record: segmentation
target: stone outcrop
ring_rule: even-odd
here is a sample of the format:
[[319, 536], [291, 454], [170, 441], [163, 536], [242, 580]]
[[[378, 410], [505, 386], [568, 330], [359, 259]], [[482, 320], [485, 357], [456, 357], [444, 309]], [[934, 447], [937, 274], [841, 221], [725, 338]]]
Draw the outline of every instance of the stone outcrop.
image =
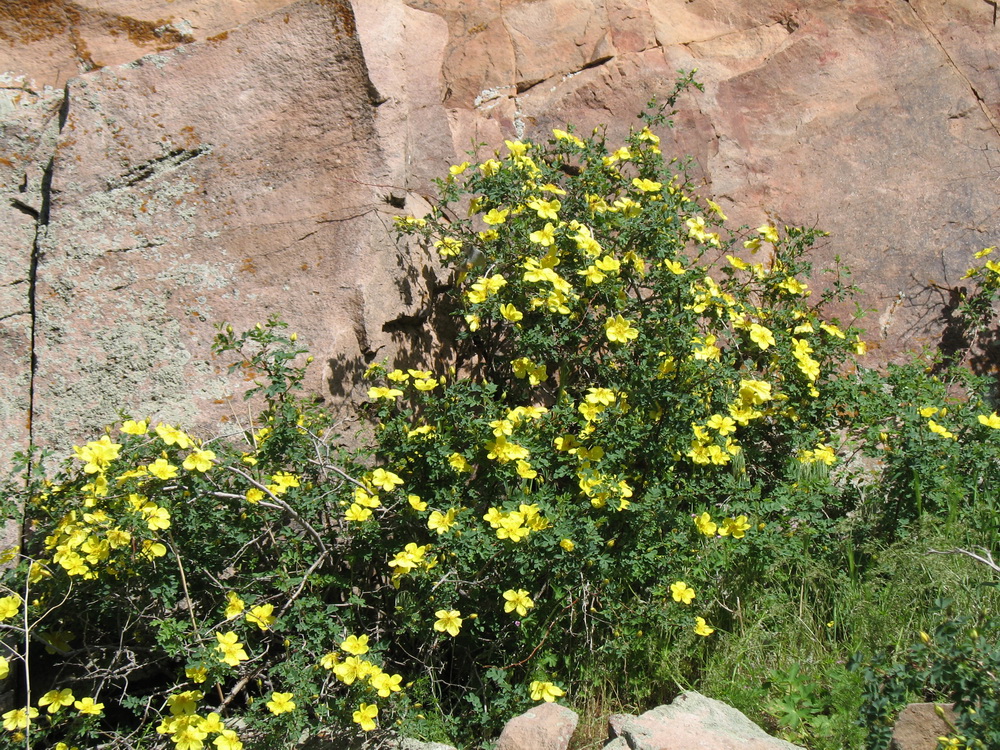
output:
[[[899, 713], [894, 724], [892, 738], [889, 746], [890, 750], [935, 750], [939, 746], [938, 737], [954, 733], [947, 722], [937, 713], [938, 705], [933, 703], [914, 703], [907, 706]], [[956, 715], [952, 704], [943, 704], [940, 709], [953, 727], [955, 725]]]
[[242, 327], [280, 313], [317, 355], [308, 388], [334, 404], [347, 404], [361, 392], [359, 373], [372, 358], [417, 357], [434, 343], [428, 325], [439, 274], [420, 248], [397, 247], [390, 228], [393, 214], [420, 211], [434, 191], [430, 180], [480, 142], [484, 156], [510, 136], [545, 137], [551, 126], [607, 124], [609, 139], [621, 138], [649, 97], [669, 93], [679, 68], [696, 68], [705, 93], [684, 94], [667, 149], [695, 157], [694, 175], [737, 225], [768, 221], [821, 226], [832, 233], [816, 251], [819, 267], [842, 255], [866, 290], [860, 302], [875, 312], [865, 319], [879, 362], [908, 347], [940, 341], [942, 305], [954, 304], [970, 252], [998, 242], [1000, 215], [994, 204], [1000, 157], [1000, 86], [993, 70], [997, 49], [994, 8], [977, 0], [936, 3], [926, 0], [763, 0], [659, 0], [181, 0], [33, 0], [0, 7], [0, 243], [0, 365], [2, 462], [28, 441], [60, 445], [124, 411], [217, 432], [244, 384], [210, 363], [211, 323], [224, 319]]

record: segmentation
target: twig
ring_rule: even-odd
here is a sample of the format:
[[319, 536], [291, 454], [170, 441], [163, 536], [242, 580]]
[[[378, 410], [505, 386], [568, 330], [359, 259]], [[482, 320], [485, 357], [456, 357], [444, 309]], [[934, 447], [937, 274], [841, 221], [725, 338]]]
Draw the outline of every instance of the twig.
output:
[[193, 630], [195, 636], [200, 638], [198, 630], [198, 626], [193, 607], [193, 603], [190, 595], [182, 562], [173, 539], [172, 532], [168, 532], [168, 537], [171, 549], [173, 553], [178, 566], [181, 581]]
[[312, 535], [324, 555], [328, 554], [328, 549], [322, 537], [310, 523], [306, 520], [286, 502], [264, 485], [258, 482], [241, 470], [232, 466], [225, 467], [230, 471], [237, 474], [245, 479], [255, 487], [266, 493], [282, 509], [286, 511]]
[[[526, 658], [518, 662], [506, 666], [501, 669], [506, 670], [520, 666], [531, 660], [545, 642], [551, 632], [557, 621], [557, 617], [554, 616], [541, 640]], [[577, 603], [578, 599], [574, 599], [562, 609], [567, 610], [571, 609]]]
[[1000, 574], [1000, 566], [993, 559], [992, 555], [987, 549], [980, 547], [979, 549], [983, 554], [982, 556], [978, 555], [973, 552], [959, 548], [941, 551], [932, 549], [928, 550], [927, 554], [960, 554], [965, 555], [987, 566]]

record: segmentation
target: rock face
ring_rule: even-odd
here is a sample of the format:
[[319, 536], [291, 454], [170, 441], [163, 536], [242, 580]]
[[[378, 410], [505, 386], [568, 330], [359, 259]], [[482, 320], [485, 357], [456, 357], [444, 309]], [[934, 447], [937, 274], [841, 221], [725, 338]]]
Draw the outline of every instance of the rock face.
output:
[[396, 247], [390, 227], [393, 214], [420, 211], [434, 177], [479, 142], [484, 156], [510, 136], [546, 137], [549, 128], [575, 122], [583, 131], [606, 122], [612, 141], [625, 133], [648, 98], [669, 93], [679, 68], [696, 68], [706, 90], [683, 95], [668, 149], [696, 158], [695, 174], [736, 225], [774, 221], [818, 226], [832, 233], [818, 250], [819, 266], [842, 255], [866, 290], [861, 304], [875, 311], [863, 321], [882, 361], [905, 348], [940, 340], [940, 305], [954, 302], [971, 252], [999, 242], [995, 187], [1000, 161], [1000, 82], [994, 70], [999, 45], [992, 6], [979, 0], [816, 0], [657, 0], [171, 0], [29, 0], [0, 7], [0, 225], [0, 350], [2, 462], [29, 440], [62, 446], [124, 410], [216, 431], [244, 384], [210, 365], [211, 323], [225, 319], [241, 327], [280, 313], [317, 355], [309, 388], [334, 403], [351, 402], [367, 359], [419, 356], [433, 341], [426, 324], [439, 278], [420, 249]]

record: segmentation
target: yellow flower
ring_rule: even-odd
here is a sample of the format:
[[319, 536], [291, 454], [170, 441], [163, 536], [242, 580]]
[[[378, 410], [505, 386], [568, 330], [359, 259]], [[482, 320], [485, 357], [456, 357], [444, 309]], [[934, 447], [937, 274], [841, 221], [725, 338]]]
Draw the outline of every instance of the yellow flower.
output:
[[750, 325], [750, 331], [749, 335], [751, 340], [758, 345], [761, 350], [765, 350], [771, 346], [775, 345], [775, 340], [772, 332], [767, 328], [761, 325], [755, 323]]
[[572, 552], [575, 548], [575, 543], [571, 540], [567, 538], [563, 538], [559, 543], [561, 548], [567, 552]]
[[207, 472], [211, 467], [216, 456], [212, 450], [196, 450], [187, 456], [183, 463], [183, 467], [189, 471]]
[[371, 495], [369, 492], [362, 488], [359, 487], [354, 489], [354, 502], [358, 505], [367, 508], [376, 508], [380, 506], [380, 500], [378, 495]]
[[695, 518], [695, 524], [699, 532], [704, 535], [709, 537], [714, 536], [718, 528], [716, 523], [712, 521], [709, 513], [704, 512]]
[[771, 391], [771, 384], [764, 381], [752, 380], [740, 380], [740, 386], [739, 395], [744, 404], [757, 406], [773, 398]]
[[500, 311], [503, 317], [510, 322], [517, 323], [523, 319], [523, 313], [516, 308], [513, 304], [505, 304], [500, 306]]
[[378, 468], [373, 471], [370, 482], [376, 487], [388, 492], [392, 492], [396, 486], [402, 485], [403, 481], [399, 476], [394, 473], [386, 471], [382, 468]]
[[215, 647], [222, 655], [219, 660], [230, 666], [238, 666], [240, 662], [249, 659], [249, 657], [235, 632], [230, 631], [226, 633], [216, 633], [218, 643]]
[[88, 715], [99, 715], [103, 712], [104, 704], [102, 703], [96, 703], [92, 697], [85, 697], [84, 698], [74, 701], [73, 705], [81, 714]]
[[82, 447], [78, 446], [73, 446], [75, 457], [85, 462], [84, 472], [90, 474], [103, 472], [118, 455], [121, 445], [112, 443], [106, 434], [100, 440], [91, 442]]
[[544, 247], [551, 247], [555, 242], [555, 227], [551, 222], [547, 222], [543, 228], [530, 233], [529, 238], [530, 242], [538, 244]]
[[434, 531], [439, 535], [447, 533], [454, 524], [458, 513], [458, 508], [451, 508], [444, 515], [438, 511], [433, 511], [428, 520], [428, 529]]
[[204, 746], [203, 741], [207, 735], [201, 728], [192, 724], [181, 724], [174, 732], [171, 738], [174, 743], [175, 750], [201, 750]]
[[824, 323], [821, 323], [820, 326], [821, 329], [831, 335], [841, 339], [845, 339], [845, 335], [836, 325]]
[[[166, 547], [161, 543], [148, 540], [143, 540], [143, 547], [142, 556], [149, 560], [166, 555]], [[74, 574], [71, 570], [70, 575]]]
[[810, 293], [806, 284], [793, 277], [789, 276], [785, 280], [778, 284], [778, 287], [794, 295], [809, 296]]
[[704, 217], [699, 216], [685, 221], [690, 236], [697, 241], [717, 246], [720, 245], [721, 239], [718, 233], [708, 232]]
[[295, 475], [288, 472], [280, 472], [271, 476], [273, 484], [267, 486], [270, 491], [276, 495], [284, 494], [289, 488], [298, 487], [300, 486], [299, 480]]
[[621, 315], [617, 315], [613, 318], [609, 318], [605, 323], [606, 338], [613, 343], [618, 343], [625, 344], [637, 338], [639, 333], [637, 329], [633, 327], [631, 321], [627, 321]]
[[357, 503], [352, 503], [351, 505], [345, 513], [345, 519], [350, 522], [363, 522], [367, 520], [372, 516], [372, 512], [369, 508], [363, 507]]
[[185, 450], [191, 447], [193, 443], [190, 437], [180, 430], [168, 424], [161, 423], [156, 426], [155, 430], [157, 434], [166, 445], [177, 445], [178, 448]]
[[255, 624], [262, 630], [268, 630], [277, 618], [273, 613], [274, 608], [272, 604], [266, 604], [252, 607], [245, 617], [248, 622]]
[[680, 262], [675, 260], [665, 260], [663, 263], [664, 267], [668, 269], [672, 273], [676, 275], [682, 275], [687, 271]]
[[378, 705], [361, 703], [358, 710], [354, 711], [352, 716], [352, 720], [359, 725], [363, 731], [373, 731], [376, 727], [375, 719], [378, 714]]
[[141, 509], [146, 518], [148, 528], [153, 531], [160, 530], [164, 530], [170, 527], [170, 513], [164, 508], [155, 505], [151, 503], [147, 503]]
[[707, 203], [713, 212], [715, 212], [723, 222], [729, 219], [724, 213], [720, 205], [710, 199], [706, 199]]
[[159, 458], [146, 467], [147, 472], [151, 475], [162, 480], [166, 480], [176, 477], [178, 473], [178, 469], [163, 458]]
[[[450, 455], [448, 459], [450, 465], [455, 471], [462, 472], [469, 472], [473, 469], [468, 461], [460, 454], [456, 452]], [[418, 508], [418, 510], [422, 510], [425, 508]]]
[[73, 705], [75, 699], [71, 689], [67, 688], [59, 690], [51, 690], [45, 693], [38, 701], [38, 707], [48, 706], [47, 712], [51, 714], [57, 713], [61, 708]]
[[955, 435], [948, 430], [948, 429], [932, 420], [928, 420], [928, 429], [932, 432], [946, 439], [955, 439]]
[[433, 626], [434, 630], [440, 632], [445, 632], [454, 637], [458, 635], [464, 619], [460, 617], [460, 611], [456, 610], [439, 610], [434, 613], [437, 619]]
[[384, 698], [389, 696], [394, 692], [399, 692], [401, 689], [400, 685], [402, 680], [402, 675], [390, 675], [384, 672], [380, 672], [372, 677], [370, 681], [371, 687], [377, 691], [379, 696]]
[[370, 387], [367, 394], [369, 398], [373, 400], [386, 399], [393, 399], [404, 395], [403, 391], [395, 388], [379, 387]]
[[736, 431], [736, 423], [731, 417], [727, 417], [717, 414], [715, 414], [706, 421], [706, 426], [711, 429], [717, 430], [720, 436], [725, 436], [731, 434]]
[[527, 591], [522, 589], [515, 590], [511, 589], [504, 592], [503, 597], [506, 601], [504, 605], [504, 611], [508, 613], [516, 611], [518, 615], [523, 617], [527, 614], [527, 610], [532, 608], [534, 604]]
[[610, 159], [610, 163], [620, 160], [628, 160], [632, 158], [632, 154], [627, 146], [622, 146], [613, 152], [607, 159]]
[[0, 656], [0, 679], [4, 679], [9, 676], [10, 672], [10, 666], [9, 662], [6, 657]]
[[[561, 202], [557, 199], [546, 201], [540, 198], [533, 198], [525, 204], [528, 208], [535, 210], [539, 218], [545, 219], [549, 219], [553, 221], [558, 221], [558, 212], [561, 207]], [[551, 224], [546, 224], [547, 228], [551, 227]]]
[[364, 634], [359, 637], [351, 634], [346, 640], [341, 643], [341, 649], [347, 653], [356, 656], [363, 655], [369, 651], [368, 642], [369, 638], [367, 634]]
[[721, 349], [715, 345], [717, 338], [713, 335], [707, 335], [703, 341], [696, 337], [691, 343], [702, 345], [693, 350], [693, 355], [696, 360], [705, 361], [720, 360], [721, 354]]
[[427, 508], [427, 503], [421, 499], [418, 495], [412, 494], [408, 494], [407, 501], [412, 508], [417, 511], [425, 511]]
[[538, 701], [553, 702], [558, 697], [565, 695], [565, 691], [560, 687], [549, 681], [536, 681], [531, 682], [529, 688], [531, 699]]
[[225, 726], [221, 719], [221, 717], [218, 713], [212, 712], [202, 720], [198, 728], [203, 732], [207, 733], [220, 733], [225, 730]]
[[272, 692], [271, 700], [267, 701], [266, 706], [272, 714], [277, 715], [293, 711], [297, 705], [292, 701], [293, 693], [289, 692]]
[[517, 460], [516, 467], [517, 472], [520, 477], [526, 479], [535, 479], [538, 475], [537, 471], [533, 469], [528, 461], [521, 460]]
[[[495, 274], [491, 277], [481, 277], [472, 284], [470, 290], [465, 293], [467, 299], [474, 304], [481, 304], [490, 296], [497, 293], [501, 288], [507, 284], [506, 278], [499, 274]], [[429, 372], [418, 377], [426, 379], [431, 377], [432, 373]]]
[[189, 667], [185, 669], [185, 676], [189, 679], [196, 683], [204, 683], [207, 679], [207, 668], [200, 666], [195, 667]]
[[219, 735], [215, 739], [213, 743], [216, 747], [216, 750], [243, 750], [243, 744], [240, 740], [236, 732], [230, 729], [223, 729]]
[[131, 419], [124, 422], [121, 427], [121, 432], [125, 434], [138, 435], [146, 434], [148, 430], [148, 423], [144, 420], [137, 422]]
[[502, 167], [501, 163], [494, 159], [490, 159], [478, 166], [485, 176], [494, 176]]
[[652, 193], [661, 191], [662, 187], [662, 183], [643, 178], [633, 178], [632, 185], [642, 192]]
[[988, 415], [978, 415], [978, 420], [980, 424], [995, 429], [1000, 429], [1000, 415], [999, 417], [995, 411]]
[[244, 602], [236, 592], [229, 592], [227, 595], [227, 606], [224, 613], [227, 620], [236, 618], [243, 613], [245, 606]]
[[25, 707], [27, 708], [10, 710], [2, 715], [3, 723], [3, 727], [9, 731], [14, 731], [27, 728], [31, 720], [38, 716], [38, 711], [33, 707]]
[[773, 244], [777, 243], [779, 240], [779, 235], [777, 229], [770, 225], [763, 225], [757, 228], [757, 232], [761, 235], [764, 240]]
[[452, 238], [447, 237], [433, 242], [433, 246], [442, 258], [455, 257], [460, 254], [462, 247], [462, 241]]
[[470, 163], [466, 161], [458, 165], [453, 165], [449, 167], [449, 175], [453, 177], [462, 174], [470, 165]]
[[670, 585], [673, 600], [685, 604], [689, 604], [696, 596], [695, 590], [682, 581], [678, 581]]
[[524, 156], [531, 144], [526, 144], [519, 141], [515, 141], [505, 140], [504, 143], [510, 151], [513, 156], [518, 157]]
[[725, 518], [723, 522], [722, 527], [719, 531], [720, 536], [731, 536], [737, 539], [743, 538], [747, 529], [751, 528], [746, 515], [741, 515], [736, 518]]
[[19, 595], [16, 594], [0, 598], [0, 621], [9, 619], [17, 615], [22, 601]]
[[358, 679], [363, 679], [368, 672], [370, 665], [365, 661], [359, 659], [355, 656], [349, 656], [343, 662], [335, 663], [333, 667], [334, 674], [346, 685], [351, 685]]
[[707, 625], [705, 619], [701, 617], [696, 617], [694, 631], [696, 635], [706, 637], [712, 634], [715, 629]]

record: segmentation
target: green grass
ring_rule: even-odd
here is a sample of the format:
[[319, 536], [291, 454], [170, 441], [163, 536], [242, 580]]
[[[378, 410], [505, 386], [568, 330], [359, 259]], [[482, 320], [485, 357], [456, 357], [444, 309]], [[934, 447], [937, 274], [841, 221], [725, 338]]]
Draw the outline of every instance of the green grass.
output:
[[943, 595], [954, 600], [953, 610], [971, 614], [1000, 610], [1000, 599], [989, 569], [965, 556], [932, 554], [927, 551], [984, 545], [992, 541], [978, 531], [927, 517], [906, 539], [884, 548], [874, 543], [859, 556], [868, 562], [852, 578], [847, 565], [812, 559], [799, 560], [795, 571], [775, 571], [774, 580], [762, 580], [744, 591], [729, 614], [730, 625], [710, 647], [698, 638], [666, 644], [655, 631], [647, 634], [643, 648], [651, 657], [648, 664], [595, 665], [594, 673], [614, 676], [593, 681], [589, 690], [575, 697], [574, 707], [582, 716], [572, 750], [599, 748], [606, 737], [608, 715], [619, 712], [638, 713], [670, 700], [684, 689], [693, 689], [737, 708], [768, 732], [813, 750], [863, 749], [866, 732], [856, 724], [864, 686], [860, 672], [848, 669], [853, 657], [881, 649], [902, 650], [935, 624], [934, 602]]

